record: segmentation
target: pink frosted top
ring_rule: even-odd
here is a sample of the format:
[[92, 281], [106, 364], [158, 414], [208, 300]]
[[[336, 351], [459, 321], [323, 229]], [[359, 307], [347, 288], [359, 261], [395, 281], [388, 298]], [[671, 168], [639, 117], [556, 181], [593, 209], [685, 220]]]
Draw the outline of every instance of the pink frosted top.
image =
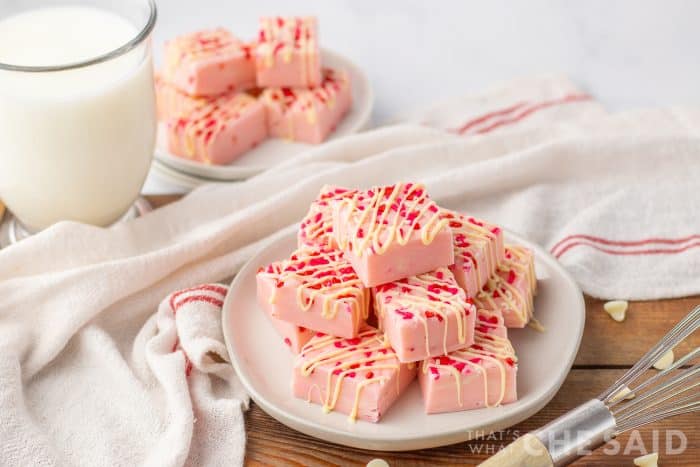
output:
[[181, 36], [166, 42], [165, 53], [166, 67], [173, 68], [184, 64], [233, 55], [242, 54], [248, 59], [252, 58], [251, 47], [237, 39], [228, 31], [221, 28], [210, 30], [204, 30]]
[[475, 336], [475, 343], [468, 348], [452, 352], [444, 356], [430, 358], [424, 361], [422, 369], [423, 373], [430, 373], [430, 377], [435, 380], [445, 377], [454, 377], [458, 403], [462, 405], [461, 375], [466, 375], [470, 373], [476, 373], [482, 375], [486, 381], [486, 368], [496, 366], [500, 371], [500, 398], [493, 404], [489, 404], [487, 384], [484, 384], [484, 400], [487, 407], [499, 406], [506, 395], [506, 380], [508, 367], [516, 368], [517, 358], [510, 342], [507, 338], [491, 335], [483, 335], [478, 332]]
[[258, 52], [271, 61], [276, 55], [289, 56], [293, 52], [310, 53], [318, 50], [317, 22], [315, 17], [277, 17], [261, 17], [259, 23]]
[[[455, 249], [455, 258], [460, 257], [466, 262], [473, 263], [476, 268], [474, 254], [475, 242], [483, 243], [489, 246], [489, 249], [493, 249], [497, 241], [497, 237], [501, 232], [500, 227], [490, 225], [481, 220], [445, 209], [441, 209], [441, 218], [449, 220], [449, 227], [453, 230], [453, 234]], [[490, 251], [490, 257], [499, 259], [500, 255], [495, 251]]]
[[346, 339], [318, 333], [303, 347], [297, 359], [296, 365], [303, 376], [309, 376], [317, 369], [321, 368], [327, 370], [329, 377], [329, 381], [324, 398], [324, 410], [333, 410], [343, 389], [344, 380], [350, 379], [356, 381], [353, 409], [350, 414], [350, 419], [355, 419], [359, 408], [362, 389], [370, 385], [384, 386], [392, 377], [396, 376], [396, 392], [400, 391], [401, 379], [398, 374], [406, 364], [401, 364], [390, 345], [384, 339], [382, 334], [374, 328], [367, 328], [354, 338]]
[[456, 316], [458, 341], [464, 344], [467, 334], [467, 316], [476, 312], [476, 308], [471, 298], [467, 298], [465, 293], [457, 284], [451, 272], [446, 268], [440, 268], [432, 272], [380, 285], [375, 288], [377, 302], [383, 305], [375, 307], [380, 315], [380, 322], [387, 309], [401, 316], [403, 320], [416, 320], [424, 325], [426, 340], [426, 353], [430, 354], [428, 338], [428, 320], [435, 319], [445, 323], [443, 339], [444, 348], [447, 354], [448, 314]]
[[298, 237], [300, 247], [304, 245], [314, 247], [332, 246], [335, 244], [332, 234], [332, 202], [352, 195], [357, 191], [325, 184], [322, 188], [317, 198], [311, 204], [308, 213], [301, 222]]
[[[257, 274], [270, 277], [275, 280], [276, 289], [288, 286], [296, 287], [298, 305], [303, 310], [309, 310], [317, 299], [322, 300], [322, 317], [329, 319], [333, 319], [341, 307], [346, 305], [352, 308], [358, 316], [367, 319], [369, 295], [351, 266], [343, 257], [343, 253], [337, 250], [323, 249], [307, 249], [303, 248], [294, 252], [289, 259], [271, 264], [265, 268], [260, 268]], [[274, 296], [269, 299], [274, 303]]]
[[[472, 299], [467, 297], [463, 290], [459, 288], [451, 272], [446, 268], [440, 268], [434, 271], [381, 285], [376, 287], [376, 299], [379, 304], [376, 308], [380, 314], [384, 314], [386, 308], [399, 315], [405, 320], [416, 320], [421, 323], [425, 329], [425, 336], [426, 352], [430, 355], [430, 348], [428, 338], [428, 320], [435, 319], [445, 324], [443, 331], [443, 344], [447, 354], [448, 314], [455, 315], [457, 323], [457, 338], [460, 343], [464, 343], [467, 335], [467, 316], [477, 312]], [[380, 322], [383, 315], [379, 315]]]
[[419, 238], [424, 245], [429, 245], [441, 231], [449, 228], [447, 219], [440, 219], [438, 205], [431, 200], [422, 184], [408, 183], [399, 183], [390, 186], [378, 187], [356, 193], [351, 197], [337, 201], [335, 206], [337, 217], [333, 220], [338, 225], [345, 225], [344, 230], [333, 232], [340, 248], [348, 250], [360, 258], [365, 254], [383, 254], [392, 245], [405, 245], [412, 239]]
[[256, 99], [247, 94], [241, 93], [232, 96], [228, 96], [202, 102], [200, 107], [195, 107], [189, 115], [184, 115], [169, 122], [169, 130], [184, 133], [188, 142], [202, 141], [205, 146], [233, 120], [240, 118], [243, 113], [257, 103]]

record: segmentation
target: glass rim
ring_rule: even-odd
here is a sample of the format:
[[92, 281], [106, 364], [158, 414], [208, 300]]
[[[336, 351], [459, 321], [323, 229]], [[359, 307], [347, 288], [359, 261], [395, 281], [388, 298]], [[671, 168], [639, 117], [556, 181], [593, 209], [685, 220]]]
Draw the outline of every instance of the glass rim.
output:
[[146, 23], [137, 35], [124, 44], [117, 48], [89, 59], [65, 64], [45, 66], [31, 66], [7, 64], [0, 61], [0, 70], [23, 72], [55, 72], [76, 69], [98, 64], [118, 57], [134, 49], [149, 37], [155, 25], [157, 17], [157, 8], [154, 0], [145, 0], [149, 7], [149, 16]]

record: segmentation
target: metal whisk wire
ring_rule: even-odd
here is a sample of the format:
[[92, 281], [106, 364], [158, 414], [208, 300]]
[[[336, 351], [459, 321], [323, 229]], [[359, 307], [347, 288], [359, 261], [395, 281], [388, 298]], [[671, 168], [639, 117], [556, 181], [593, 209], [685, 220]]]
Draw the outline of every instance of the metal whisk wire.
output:
[[604, 444], [620, 433], [660, 420], [677, 415], [700, 411], [700, 364], [689, 365], [700, 358], [700, 347], [694, 349], [664, 370], [652, 373], [647, 372], [662, 356], [700, 328], [700, 305], [698, 305], [665, 336], [624, 375], [597, 398], [590, 400], [538, 429], [519, 438], [505, 449], [483, 463], [481, 467], [519, 467], [523, 465], [534, 467], [560, 467], [569, 464], [590, 450]]
[[[639, 381], [640, 377], [667, 352], [689, 336], [700, 327], [700, 306], [697, 306], [682, 320], [624, 375], [598, 398], [604, 402], [616, 419], [616, 435], [625, 431], [672, 416], [688, 413], [700, 410], [700, 365], [696, 364], [686, 369], [677, 371], [700, 357], [700, 348], [696, 348], [678, 360], [668, 368], [645, 380]], [[622, 395], [626, 387], [634, 397], [631, 401]]]

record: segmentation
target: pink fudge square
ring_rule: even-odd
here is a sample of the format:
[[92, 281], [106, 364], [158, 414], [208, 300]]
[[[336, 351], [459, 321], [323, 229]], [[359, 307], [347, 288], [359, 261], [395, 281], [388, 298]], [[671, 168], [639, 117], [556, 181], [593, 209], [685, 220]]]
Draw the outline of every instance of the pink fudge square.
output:
[[411, 183], [399, 183], [395, 185], [375, 188], [355, 193], [352, 197], [333, 202], [333, 233], [339, 247], [345, 251], [347, 257], [365, 286], [370, 287], [431, 271], [454, 263], [453, 238], [447, 219], [440, 219], [438, 206], [429, 198], [423, 185]]
[[223, 93], [243, 91], [255, 86], [255, 64], [250, 46], [241, 42], [225, 29], [218, 29], [201, 31], [175, 38], [165, 43], [165, 64], [163, 77], [183, 92], [193, 96], [215, 96]]
[[491, 277], [483, 290], [476, 295], [475, 300], [477, 307], [492, 311], [502, 313], [506, 327], [522, 328], [527, 325], [533, 315], [534, 309], [534, 296], [536, 292], [536, 277], [534, 267], [534, 258], [532, 252], [526, 248], [514, 245], [506, 245], [505, 250], [505, 258], [499, 267], [497, 273]]
[[238, 94], [217, 99], [187, 115], [167, 119], [163, 128], [166, 139], [167, 148], [175, 155], [209, 164], [224, 165], [231, 162], [267, 138], [267, 132], [264, 107], [256, 99], [246, 94]]
[[260, 29], [255, 54], [257, 85], [261, 87], [296, 87], [309, 88], [318, 86], [322, 81], [316, 17], [264, 17], [259, 20]]
[[299, 248], [306, 246], [309, 247], [325, 247], [336, 248], [337, 246], [332, 233], [332, 202], [347, 197], [351, 196], [358, 190], [351, 190], [344, 188], [330, 185], [326, 185], [322, 187], [318, 196], [311, 204], [308, 212], [301, 222], [297, 238]]
[[259, 99], [266, 105], [270, 135], [288, 140], [313, 144], [321, 143], [332, 133], [352, 105], [351, 85], [347, 73], [324, 69], [323, 81], [319, 87], [312, 89], [271, 88], [264, 90]]
[[454, 241], [454, 249], [455, 263], [450, 268], [456, 278], [458, 283], [466, 292], [468, 296], [473, 297], [485, 286], [487, 281], [496, 271], [497, 265], [503, 261], [504, 255], [503, 233], [501, 228], [470, 216], [442, 209], [441, 214], [442, 218], [449, 220], [449, 225], [452, 230]]
[[309, 329], [299, 326], [277, 319], [272, 316], [273, 310], [272, 306], [268, 301], [268, 297], [265, 295], [268, 290], [264, 287], [258, 287], [257, 291], [259, 304], [265, 311], [274, 327], [283, 339], [284, 344], [286, 344], [294, 354], [298, 354], [303, 346], [312, 338], [315, 332]]
[[335, 411], [349, 415], [351, 422], [360, 419], [377, 423], [415, 377], [418, 364], [404, 364], [399, 361], [391, 348], [384, 341], [383, 336], [374, 328], [365, 328], [356, 338], [348, 339], [330, 336], [315, 336], [304, 346], [294, 365], [292, 386], [294, 396], [322, 406], [324, 411]]
[[290, 259], [272, 264], [258, 271], [257, 277], [258, 297], [267, 303], [271, 310], [271, 316], [298, 326], [333, 335], [350, 338], [356, 336], [365, 324], [368, 314], [370, 293], [361, 283], [351, 266], [343, 257], [342, 252], [335, 250], [313, 249], [299, 249], [292, 254]]
[[443, 267], [432, 272], [381, 285], [373, 289], [375, 309], [380, 326], [401, 362], [410, 362], [423, 360], [431, 356], [442, 355], [457, 349], [466, 347], [473, 344], [476, 308], [472, 302], [459, 287], [449, 269]]
[[423, 367], [419, 374], [419, 381], [423, 396], [425, 410], [427, 414], [470, 410], [507, 404], [517, 400], [516, 376], [517, 372], [517, 358], [508, 339], [494, 335], [483, 336], [477, 335], [473, 346], [455, 351], [443, 356], [431, 358], [423, 362]]
[[160, 74], [155, 74], [155, 81], [157, 112], [158, 121], [164, 121], [176, 117], [187, 116], [208, 105], [211, 105], [218, 100], [222, 101], [226, 98], [216, 97], [194, 97], [184, 93], [174, 86], [166, 81]]

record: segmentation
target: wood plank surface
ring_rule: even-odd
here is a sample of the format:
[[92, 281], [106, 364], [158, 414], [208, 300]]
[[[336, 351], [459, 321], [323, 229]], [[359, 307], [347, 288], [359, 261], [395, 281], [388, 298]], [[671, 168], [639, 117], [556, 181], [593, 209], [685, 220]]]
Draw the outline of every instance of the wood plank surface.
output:
[[[573, 367], [562, 388], [552, 401], [536, 415], [505, 432], [483, 439], [432, 449], [397, 453], [369, 451], [344, 447], [315, 439], [290, 429], [270, 417], [254, 404], [246, 415], [247, 444], [246, 463], [250, 466], [301, 466], [364, 465], [370, 460], [378, 457], [384, 459], [392, 466], [475, 465], [512, 440], [514, 435], [521, 435], [539, 427], [601, 392], [633, 364], [694, 306], [700, 303], [700, 297], [630, 303], [626, 321], [619, 323], [613, 321], [603, 310], [603, 302], [586, 296], [587, 319], [582, 343]], [[638, 433], [626, 434], [618, 438], [620, 453], [613, 455], [601, 448], [575, 463], [576, 466], [616, 466], [632, 465], [632, 459], [640, 454], [640, 442], [648, 450], [654, 450], [654, 438], [659, 439], [660, 466], [700, 466], [700, 415], [695, 413], [660, 422], [640, 429]], [[680, 434], [673, 434], [672, 447], [679, 447], [680, 436], [685, 436], [686, 446], [681, 454], [666, 454], [664, 445], [670, 430], [679, 430]], [[168, 195], [148, 198], [156, 208], [180, 198]], [[700, 345], [700, 336], [696, 334], [678, 349], [681, 354]]]

